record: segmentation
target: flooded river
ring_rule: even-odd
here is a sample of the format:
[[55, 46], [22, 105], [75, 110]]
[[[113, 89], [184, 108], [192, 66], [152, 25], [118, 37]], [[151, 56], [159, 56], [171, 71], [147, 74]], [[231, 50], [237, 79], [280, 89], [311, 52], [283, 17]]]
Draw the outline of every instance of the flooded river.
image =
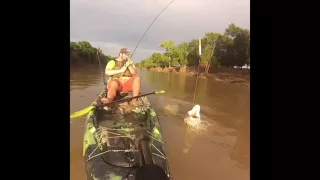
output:
[[[210, 122], [211, 126], [205, 132], [198, 134], [187, 129], [183, 123], [182, 115], [192, 108], [192, 103], [195, 87], [196, 78], [184, 75], [179, 75], [168, 73], [163, 73], [144, 71], [139, 71], [139, 74], [142, 78], [142, 93], [146, 93], [159, 90], [165, 90], [166, 94], [149, 96], [150, 101], [157, 113], [161, 123], [164, 139], [166, 143], [169, 164], [174, 180], [195, 180], [199, 179], [208, 180], [250, 180], [250, 97], [248, 88], [232, 84], [217, 82], [211, 79], [205, 79], [199, 78], [196, 93], [195, 103], [201, 105], [201, 118], [206, 121]], [[91, 104], [103, 88], [103, 84], [101, 74], [99, 68], [72, 68], [70, 76], [70, 111], [72, 112], [83, 109]], [[70, 162], [71, 180], [85, 180], [84, 160], [82, 156], [82, 145], [85, 117], [70, 120]], [[178, 105], [179, 111], [177, 115], [169, 114], [165, 113], [164, 108], [167, 104], [174, 105]]]

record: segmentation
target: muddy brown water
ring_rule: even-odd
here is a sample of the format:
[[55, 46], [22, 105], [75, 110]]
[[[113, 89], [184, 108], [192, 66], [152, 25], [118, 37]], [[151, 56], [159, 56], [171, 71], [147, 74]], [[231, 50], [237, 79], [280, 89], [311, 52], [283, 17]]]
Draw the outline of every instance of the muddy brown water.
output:
[[[250, 97], [248, 88], [233, 84], [229, 84], [208, 79], [199, 78], [195, 102], [201, 106], [201, 111], [202, 119], [211, 123], [211, 126], [204, 132], [200, 134], [191, 131], [184, 126], [182, 115], [192, 108], [192, 100], [195, 87], [196, 78], [191, 76], [145, 71], [139, 71], [142, 81], [142, 93], [146, 93], [162, 89], [167, 92], [162, 95], [153, 95], [148, 97], [150, 101], [157, 113], [161, 123], [164, 139], [166, 143], [169, 164], [174, 180], [195, 180], [199, 179], [218, 180], [250, 180]], [[91, 104], [103, 88], [101, 73], [98, 67], [70, 68], [70, 111], [72, 112], [83, 109]], [[70, 119], [70, 180], [85, 180], [84, 160], [82, 156], [82, 144], [85, 118], [81, 117], [76, 119]], [[178, 105], [180, 114], [176, 115], [168, 114], [164, 114], [164, 106], [168, 104]]]

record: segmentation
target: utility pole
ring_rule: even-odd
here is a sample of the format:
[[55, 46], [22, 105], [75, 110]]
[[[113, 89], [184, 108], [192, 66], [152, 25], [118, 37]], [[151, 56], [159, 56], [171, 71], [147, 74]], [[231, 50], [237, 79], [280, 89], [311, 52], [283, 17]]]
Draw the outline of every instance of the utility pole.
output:
[[197, 66], [200, 66], [200, 61], [202, 52], [201, 43], [201, 38], [199, 38], [199, 57], [200, 55], [199, 61], [199, 65]]
[[199, 54], [201, 57], [201, 38], [199, 38]]
[[200, 55], [199, 59], [198, 70], [196, 78], [196, 82], [195, 87], [193, 99], [193, 104], [195, 104], [195, 100], [197, 87], [198, 80], [199, 74], [200, 61], [201, 57], [201, 38], [199, 38], [199, 57]]

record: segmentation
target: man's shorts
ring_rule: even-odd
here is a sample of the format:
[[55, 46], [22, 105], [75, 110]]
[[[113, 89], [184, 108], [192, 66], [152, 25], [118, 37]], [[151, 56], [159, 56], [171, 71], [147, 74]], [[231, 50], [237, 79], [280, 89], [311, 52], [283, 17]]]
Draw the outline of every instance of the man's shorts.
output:
[[121, 80], [115, 79], [113, 79], [109, 81], [108, 86], [108, 88], [109, 90], [110, 82], [114, 81], [118, 83], [119, 87], [119, 91], [122, 92], [132, 92], [132, 88], [133, 82], [136, 77], [136, 75], [134, 75], [123, 84], [119, 81]]

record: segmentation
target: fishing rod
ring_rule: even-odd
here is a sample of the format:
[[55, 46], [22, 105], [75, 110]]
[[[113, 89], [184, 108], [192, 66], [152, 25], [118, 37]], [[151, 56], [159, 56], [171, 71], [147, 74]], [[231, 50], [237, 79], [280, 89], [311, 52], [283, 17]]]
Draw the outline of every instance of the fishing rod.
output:
[[[153, 24], [162, 13], [163, 12], [168, 8], [166, 7], [168, 7], [176, 0], [173, 0], [165, 6], [159, 13], [151, 23], [143, 34], [139, 41], [138, 42], [130, 57], [130, 59], [131, 59], [134, 53], [143, 39], [146, 34]], [[124, 72], [123, 72], [120, 77], [121, 78], [123, 76]]]
[[173, 0], [165, 6], [162, 10], [161, 12], [160, 10], [160, 12], [151, 23], [144, 33], [139, 41], [136, 46], [130, 57], [130, 59], [133, 55], [135, 51], [143, 39], [146, 34], [153, 24], [162, 13], [166, 8], [172, 4], [175, 0]]

